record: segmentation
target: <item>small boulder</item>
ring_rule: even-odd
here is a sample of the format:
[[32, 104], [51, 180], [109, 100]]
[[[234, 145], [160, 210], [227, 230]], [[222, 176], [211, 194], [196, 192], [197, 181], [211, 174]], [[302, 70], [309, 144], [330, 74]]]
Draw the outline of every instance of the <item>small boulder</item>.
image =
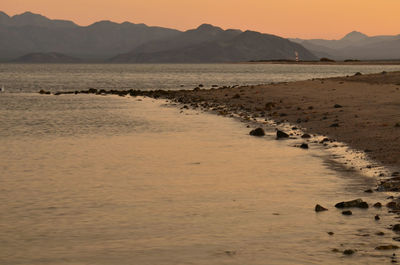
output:
[[345, 211], [342, 211], [342, 214], [345, 215], [352, 215], [352, 212], [349, 210]]
[[306, 133], [302, 135], [301, 138], [306, 139], [308, 139], [312, 137], [308, 134]]
[[380, 216], [378, 215], [377, 215], [373, 218], [377, 221], [380, 220]]
[[376, 203], [372, 206], [376, 208], [381, 208], [382, 206], [383, 205], [379, 202]]
[[334, 107], [335, 108], [341, 108], [344, 107], [339, 104], [335, 104]]
[[326, 211], [329, 209], [327, 209], [322, 206], [318, 204], [315, 206], [315, 211], [317, 212]]
[[289, 135], [286, 133], [282, 131], [278, 130], [277, 129], [276, 138], [279, 139], [289, 138]]
[[347, 249], [343, 251], [343, 254], [346, 255], [352, 255], [356, 252], [355, 251], [351, 249]]
[[329, 126], [330, 127], [339, 127], [339, 124], [338, 123], [334, 123]]
[[400, 224], [395, 224], [394, 226], [393, 224], [392, 230], [396, 232], [399, 232], [400, 230]]
[[364, 209], [369, 207], [368, 203], [365, 202], [361, 199], [357, 199], [355, 200], [349, 201], [337, 203], [335, 206], [337, 208], [349, 208], [353, 207], [360, 208], [364, 208]]
[[252, 136], [256, 136], [260, 137], [265, 136], [265, 132], [264, 129], [260, 128], [257, 128], [255, 129], [249, 132], [251, 133], [248, 133]]
[[309, 148], [308, 144], [304, 143], [300, 145], [300, 148], [304, 149], [308, 149]]

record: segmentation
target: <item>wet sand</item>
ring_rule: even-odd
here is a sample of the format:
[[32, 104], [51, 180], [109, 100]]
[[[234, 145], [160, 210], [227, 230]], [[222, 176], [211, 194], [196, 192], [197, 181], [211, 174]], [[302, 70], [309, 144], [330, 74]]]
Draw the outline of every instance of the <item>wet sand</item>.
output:
[[400, 167], [400, 72], [384, 73], [302, 81], [297, 82], [261, 85], [257, 86], [220, 88], [210, 90], [200, 89], [189, 91], [168, 92], [166, 96], [180, 102], [194, 106], [198, 105], [212, 108], [222, 114], [236, 113], [246, 118], [264, 117], [280, 122], [288, 122], [310, 133], [315, 134], [325, 135], [331, 139], [346, 143], [354, 149], [367, 152], [370, 158], [394, 169]]

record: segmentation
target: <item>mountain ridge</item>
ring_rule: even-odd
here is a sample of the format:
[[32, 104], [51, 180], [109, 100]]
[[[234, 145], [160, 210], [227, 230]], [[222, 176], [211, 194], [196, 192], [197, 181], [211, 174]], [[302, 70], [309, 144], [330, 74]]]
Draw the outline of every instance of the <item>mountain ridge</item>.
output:
[[385, 35], [369, 36], [363, 33], [356, 31], [352, 31], [340, 39], [335, 40], [317, 39], [290, 39], [293, 41], [299, 43], [319, 57], [329, 57], [336, 60], [356, 59], [361, 60], [391, 60], [400, 59], [400, 35]]
[[28, 12], [10, 17], [5, 12], [0, 12], [0, 59], [9, 61], [18, 58], [25, 60], [56, 60], [49, 53], [59, 54], [59, 59], [78, 58], [83, 61], [146, 62], [226, 62], [260, 60], [285, 59], [294, 60], [297, 52], [302, 60], [317, 60], [315, 56], [301, 45], [281, 37], [247, 30], [225, 29], [205, 23], [194, 29], [182, 31], [160, 27], [150, 27], [144, 24], [136, 24], [129, 22], [117, 23], [107, 20], [98, 21], [87, 26], [80, 26], [71, 21], [65, 20], [53, 20], [41, 15]]

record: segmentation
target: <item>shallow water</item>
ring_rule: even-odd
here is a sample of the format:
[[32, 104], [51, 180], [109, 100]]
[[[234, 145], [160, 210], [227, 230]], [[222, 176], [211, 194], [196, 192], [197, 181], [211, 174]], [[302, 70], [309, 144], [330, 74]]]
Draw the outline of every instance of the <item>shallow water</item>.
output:
[[276, 64], [0, 64], [0, 88], [3, 84], [7, 92], [37, 92], [41, 89], [54, 91], [71, 90], [85, 90], [90, 88], [103, 89], [140, 89], [144, 90], [165, 89], [192, 89], [202, 83], [207, 89], [214, 85], [225, 86], [238, 85], [253, 85], [277, 82], [304, 80], [314, 78], [351, 75], [357, 72], [368, 73], [375, 73], [385, 71], [400, 71], [400, 65], [296, 65], [286, 64], [282, 65]]
[[[389, 263], [393, 251], [381, 252], [374, 250], [375, 246], [391, 243], [394, 235], [387, 228], [392, 220], [385, 209], [353, 210], [353, 216], [344, 216], [332, 206], [337, 202], [361, 197], [370, 202], [385, 201], [386, 194], [367, 194], [362, 191], [374, 184], [374, 180], [345, 170], [339, 165], [331, 163], [325, 151], [315, 146], [308, 150], [291, 147], [289, 141], [275, 141], [272, 136], [257, 138], [248, 136], [249, 129], [243, 124], [231, 119], [165, 105], [162, 101], [142, 99], [80, 95], [46, 96], [26, 94], [3, 94], [0, 98], [0, 213], [0, 264], [240, 264], [376, 264]], [[357, 249], [357, 253], [349, 258], [333, 250]], [[330, 210], [316, 215], [313, 209], [317, 202]], [[376, 213], [381, 214], [381, 222], [373, 221]], [[374, 235], [379, 231], [385, 232], [385, 236]]]

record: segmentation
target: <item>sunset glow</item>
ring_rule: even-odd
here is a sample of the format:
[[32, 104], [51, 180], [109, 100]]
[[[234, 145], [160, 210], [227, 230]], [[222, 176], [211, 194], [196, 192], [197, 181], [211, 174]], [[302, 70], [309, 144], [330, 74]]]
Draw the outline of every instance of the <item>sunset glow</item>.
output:
[[360, 31], [368, 35], [392, 35], [399, 34], [400, 17], [398, 13], [400, 6], [400, 0], [367, 1], [355, 0], [279, 0], [252, 0], [248, 1], [236, 0], [148, 0], [144, 1], [138, 0], [49, 0], [3, 0], [0, 9], [10, 16], [28, 11], [41, 14], [52, 19], [62, 19], [71, 20], [80, 25], [87, 25], [100, 20], [109, 20], [117, 22], [129, 21], [135, 23], [143, 23], [153, 26], [160, 26], [185, 30], [194, 28], [203, 23], [209, 23], [225, 28], [236, 28], [244, 30], [248, 29], [288, 37], [313, 38], [339, 38], [351, 31], [355, 30]]

